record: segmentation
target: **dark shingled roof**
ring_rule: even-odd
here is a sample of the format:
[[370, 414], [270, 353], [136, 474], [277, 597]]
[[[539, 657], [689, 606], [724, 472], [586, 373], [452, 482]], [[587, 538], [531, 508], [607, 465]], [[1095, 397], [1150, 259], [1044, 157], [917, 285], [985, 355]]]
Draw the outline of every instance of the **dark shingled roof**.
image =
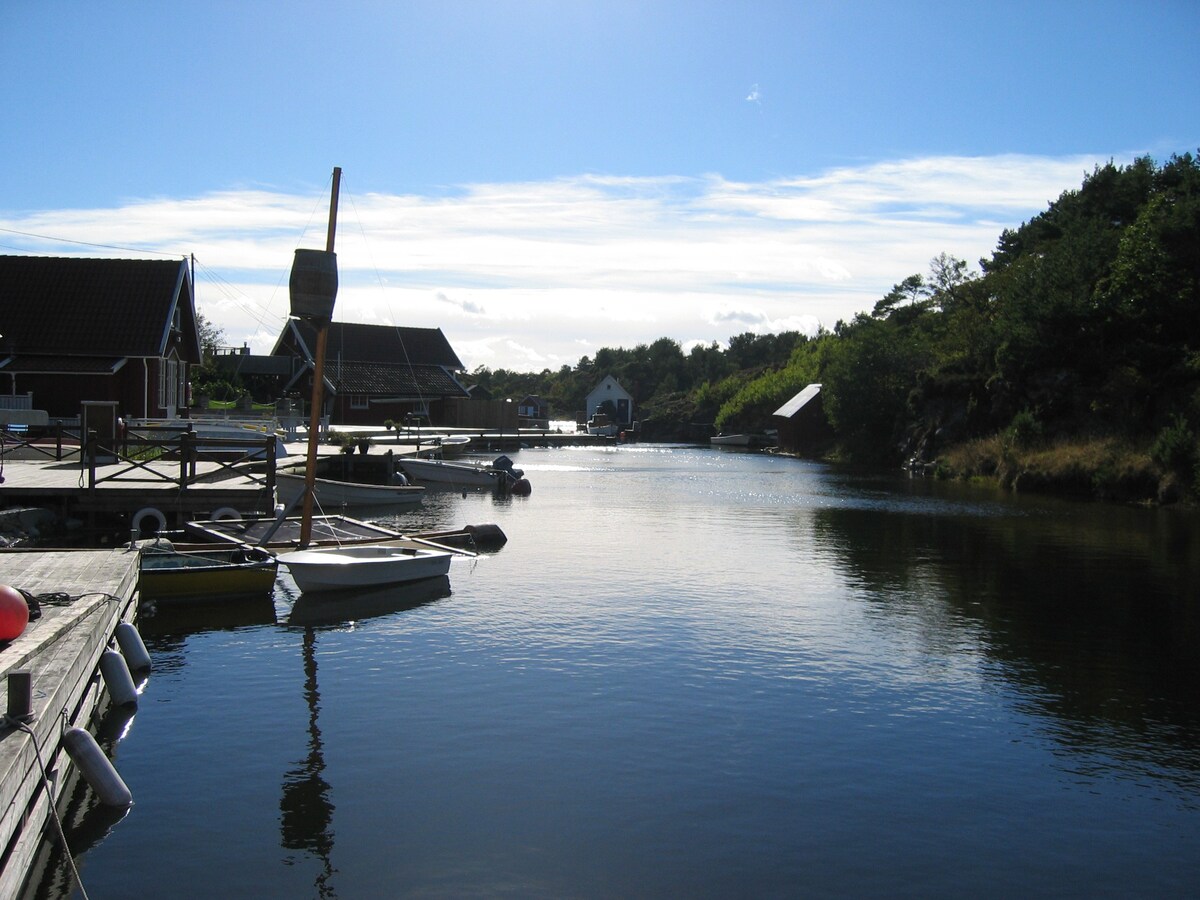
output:
[[392, 396], [417, 399], [434, 396], [468, 396], [467, 392], [443, 367], [434, 365], [391, 365], [367, 362], [331, 362], [325, 369], [326, 378], [336, 387], [339, 394], [387, 394]]
[[111, 375], [123, 366], [127, 358], [68, 356], [16, 356], [7, 361], [3, 366], [4, 373], [23, 374], [86, 374]]
[[[464, 366], [455, 353], [440, 328], [422, 328], [331, 322], [327, 342], [326, 370], [328, 375], [338, 357], [346, 361], [379, 363], [389, 365], [424, 365], [443, 366], [452, 370], [462, 370]], [[295, 320], [296, 326], [310, 352], [315, 349], [315, 330], [307, 321]]]
[[[163, 355], [175, 304], [189, 277], [184, 261], [35, 257], [0, 255], [0, 346], [11, 352], [67, 356], [158, 357]], [[196, 330], [190, 316], [183, 333]]]

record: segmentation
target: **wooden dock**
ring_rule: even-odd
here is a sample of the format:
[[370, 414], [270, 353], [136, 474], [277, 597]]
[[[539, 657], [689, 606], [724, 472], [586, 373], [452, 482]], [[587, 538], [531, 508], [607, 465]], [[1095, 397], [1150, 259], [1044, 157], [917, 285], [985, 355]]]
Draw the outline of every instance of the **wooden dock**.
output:
[[170, 527], [181, 527], [184, 521], [226, 507], [244, 514], [268, 514], [275, 504], [275, 493], [266, 476], [249, 465], [232, 470], [220, 462], [196, 461], [194, 476], [181, 478], [179, 462], [153, 462], [132, 466], [123, 461], [96, 465], [97, 480], [92, 483], [78, 461], [9, 460], [4, 463], [4, 481], [0, 488], [0, 506], [22, 506], [39, 505], [63, 511], [64, 515], [84, 518], [98, 514], [131, 516], [148, 507], [160, 510]]
[[[22, 635], [6, 645], [0, 644], [0, 689], [7, 709], [9, 672], [29, 672], [32, 680], [32, 735], [4, 721], [0, 728], [0, 897], [17, 897], [36, 863], [59, 838], [50, 818], [52, 804], [56, 806], [73, 779], [74, 767], [62, 746], [62, 735], [71, 726], [91, 730], [93, 714], [106, 692], [97, 671], [100, 656], [108, 647], [118, 624], [136, 617], [137, 554], [118, 550], [0, 552], [0, 582], [45, 598], [41, 618], [31, 621]], [[47, 789], [38, 753], [51, 778]]]

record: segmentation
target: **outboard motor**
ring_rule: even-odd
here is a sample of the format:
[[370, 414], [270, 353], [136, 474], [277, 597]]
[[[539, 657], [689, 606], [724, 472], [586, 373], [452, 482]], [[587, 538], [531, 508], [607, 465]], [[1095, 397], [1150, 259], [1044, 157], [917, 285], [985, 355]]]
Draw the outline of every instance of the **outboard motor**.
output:
[[513, 480], [522, 478], [524, 474], [523, 470], [514, 468], [512, 460], [507, 455], [501, 455], [494, 460], [492, 464], [492, 468], [507, 473]]

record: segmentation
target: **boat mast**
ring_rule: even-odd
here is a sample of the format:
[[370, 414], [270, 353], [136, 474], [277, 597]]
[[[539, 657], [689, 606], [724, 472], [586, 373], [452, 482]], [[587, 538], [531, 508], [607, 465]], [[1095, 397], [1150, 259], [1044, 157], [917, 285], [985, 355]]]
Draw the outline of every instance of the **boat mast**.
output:
[[[314, 360], [314, 371], [302, 511], [301, 529], [299, 541], [299, 549], [306, 549], [309, 545], [311, 538], [317, 452], [323, 393], [324, 367], [330, 317], [323, 317], [312, 321], [317, 330]], [[334, 248], [341, 168], [336, 166], [333, 171], [329, 221], [327, 235], [326, 253], [333, 254]]]

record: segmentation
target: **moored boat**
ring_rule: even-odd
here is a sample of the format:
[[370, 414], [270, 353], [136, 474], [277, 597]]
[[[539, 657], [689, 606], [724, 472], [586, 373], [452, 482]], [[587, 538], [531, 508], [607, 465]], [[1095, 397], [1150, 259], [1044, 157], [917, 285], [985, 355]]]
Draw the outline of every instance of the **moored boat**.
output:
[[228, 548], [194, 551], [179, 551], [169, 541], [158, 539], [135, 543], [139, 553], [139, 592], [141, 599], [160, 602], [169, 601], [200, 600], [218, 601], [225, 598], [267, 594], [274, 586], [278, 565], [274, 556], [265, 550], [249, 547]]
[[[291, 314], [314, 325], [316, 329], [311, 414], [305, 469], [305, 481], [299, 498], [302, 505], [298, 551], [281, 554], [278, 558], [302, 593], [342, 588], [369, 587], [399, 584], [446, 575], [453, 555], [450, 551], [433, 549], [419, 544], [365, 544], [311, 548], [316, 474], [318, 421], [322, 403], [327, 336], [337, 293], [337, 265], [334, 247], [337, 201], [341, 170], [335, 167], [325, 252], [297, 248], [289, 283]], [[285, 520], [284, 508], [263, 536], [267, 539]]]
[[375, 544], [312, 548], [280, 554], [278, 560], [287, 570], [302, 592], [310, 592], [398, 584], [447, 575], [453, 553], [421, 546]]
[[[508, 540], [499, 525], [488, 523], [449, 530], [403, 533], [344, 515], [313, 516], [310, 546], [341, 546], [353, 544], [390, 543], [413, 541], [434, 545], [436, 549], [451, 549], [470, 552], [499, 550]], [[197, 541], [226, 547], [239, 544], [259, 546], [274, 550], [292, 550], [298, 548], [301, 520], [295, 517], [287, 517], [279, 520], [270, 518], [205, 520], [188, 521], [184, 531]]]
[[761, 448], [771, 446], [776, 442], [770, 434], [762, 433], [732, 433], [730, 434], [719, 434], [709, 438], [710, 445], [717, 446], [752, 448]]
[[512, 468], [511, 461], [506, 457], [499, 457], [490, 465], [485, 465], [410, 457], [403, 457], [396, 460], [396, 466], [408, 477], [417, 483], [429, 486], [454, 489], [475, 488], [506, 490], [523, 478], [523, 470]]
[[[425, 486], [408, 484], [369, 484], [318, 477], [314, 481], [314, 495], [317, 504], [326, 509], [345, 506], [396, 507], [416, 506], [420, 503], [425, 490]], [[305, 476], [288, 472], [277, 472], [276, 477], [277, 491], [280, 502], [288, 506], [302, 495], [305, 488]]]
[[747, 447], [752, 445], [753, 435], [742, 433], [737, 434], [720, 434], [710, 437], [710, 444], [721, 446], [736, 446]]
[[599, 412], [595, 412], [586, 424], [586, 432], [590, 435], [615, 437], [619, 431], [619, 426], [605, 413]]

